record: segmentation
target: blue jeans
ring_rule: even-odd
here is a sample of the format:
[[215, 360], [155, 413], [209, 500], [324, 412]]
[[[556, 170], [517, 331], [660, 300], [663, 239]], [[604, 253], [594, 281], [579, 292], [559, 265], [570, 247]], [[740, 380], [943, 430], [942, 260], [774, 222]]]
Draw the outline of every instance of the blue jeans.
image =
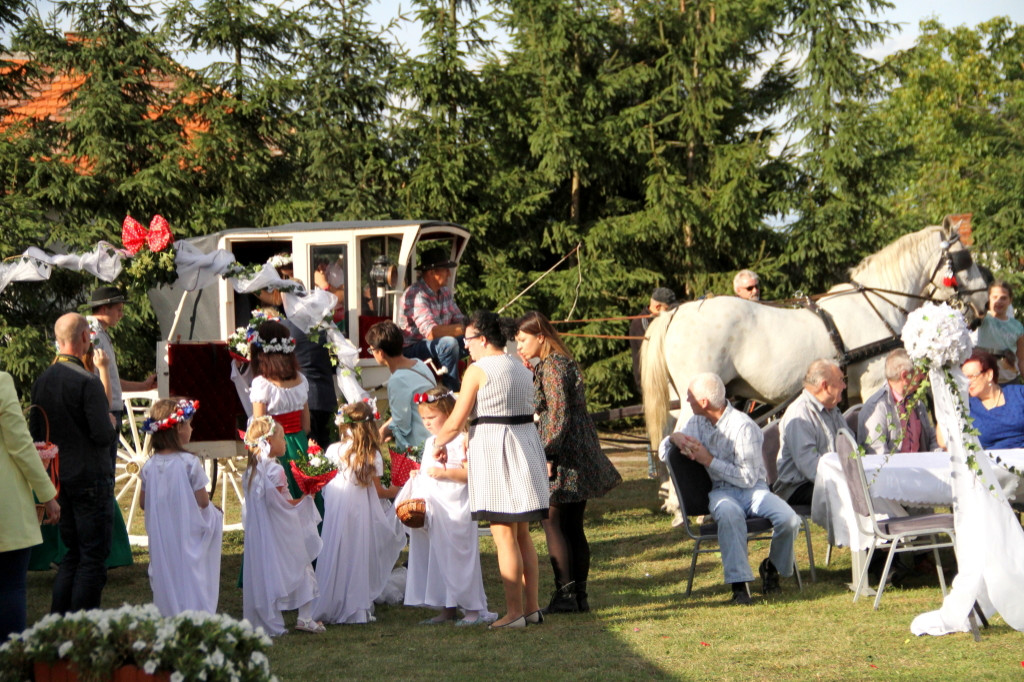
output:
[[26, 585], [27, 573], [32, 547], [0, 552], [0, 643], [5, 642], [9, 634], [23, 631], [26, 627], [27, 607], [27, 589]]
[[410, 358], [415, 358], [423, 360], [431, 359], [437, 366], [445, 368], [446, 373], [441, 375], [440, 379], [443, 384], [451, 390], [456, 392], [460, 390], [461, 383], [459, 378], [458, 363], [463, 354], [463, 337], [442, 337], [432, 341], [428, 340], [422, 340], [403, 347], [403, 356]]
[[750, 489], [742, 489], [725, 482], [716, 482], [709, 496], [709, 507], [718, 526], [718, 534], [726, 583], [751, 582], [754, 578], [748, 559], [746, 518], [757, 516], [768, 518], [773, 524], [773, 534], [769, 557], [781, 576], [792, 576], [794, 564], [794, 542], [801, 525], [801, 519], [784, 500], [771, 493], [766, 483], [760, 482]]
[[85, 609], [99, 608], [101, 595], [107, 579], [106, 559], [111, 547], [113, 508], [111, 501], [113, 494], [113, 482], [107, 480], [81, 485], [63, 485], [59, 495], [61, 514], [59, 525], [61, 538], [68, 550], [60, 565], [53, 585], [51, 608], [52, 613], [64, 613]]

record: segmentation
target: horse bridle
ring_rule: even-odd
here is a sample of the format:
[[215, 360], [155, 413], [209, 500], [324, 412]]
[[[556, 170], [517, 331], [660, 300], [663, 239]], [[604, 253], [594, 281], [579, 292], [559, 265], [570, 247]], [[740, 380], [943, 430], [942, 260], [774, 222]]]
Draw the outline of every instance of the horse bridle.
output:
[[983, 316], [983, 311], [978, 311], [970, 300], [970, 296], [987, 290], [986, 288], [976, 289], [969, 289], [963, 285], [963, 279], [959, 274], [967, 271], [974, 264], [972, 255], [965, 245], [961, 250], [953, 251], [952, 247], [958, 243], [962, 243], [958, 232], [951, 240], [941, 242], [942, 252], [929, 278], [931, 289], [924, 298], [928, 300], [935, 301], [935, 294], [940, 288], [935, 282], [936, 276], [944, 266], [947, 274], [943, 279], [943, 285], [954, 290], [954, 296], [959, 305], [952, 307], [962, 309], [969, 304], [979, 318]]

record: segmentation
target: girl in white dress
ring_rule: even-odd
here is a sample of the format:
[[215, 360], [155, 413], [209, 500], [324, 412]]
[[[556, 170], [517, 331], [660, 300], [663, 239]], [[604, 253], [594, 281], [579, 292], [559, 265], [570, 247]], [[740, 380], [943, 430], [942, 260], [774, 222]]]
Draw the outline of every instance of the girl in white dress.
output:
[[317, 561], [316, 574], [321, 595], [314, 601], [313, 612], [316, 618], [333, 625], [374, 622], [373, 602], [382, 592], [405, 543], [404, 529], [391, 509], [382, 504], [382, 499], [393, 499], [400, 489], [396, 487], [384, 488], [380, 481], [383, 468], [373, 410], [367, 403], [351, 403], [339, 410], [337, 421], [341, 441], [330, 446], [324, 455], [337, 467], [338, 473], [323, 489], [325, 512], [322, 529], [323, 549]]
[[219, 593], [223, 513], [211, 503], [206, 487], [209, 480], [199, 459], [185, 449], [192, 434], [191, 420], [198, 407], [198, 401], [162, 399], [154, 403], [142, 429], [151, 434], [154, 453], [145, 463], [140, 474], [142, 485], [140, 504], [144, 511], [150, 558], [148, 570], [154, 602], [163, 616], [170, 617], [187, 610], [216, 613]]
[[277, 459], [285, 453], [285, 436], [282, 427], [269, 416], [258, 416], [251, 419], [244, 439], [249, 451], [249, 463], [243, 481], [245, 500], [243, 511], [243, 525], [245, 533], [243, 563], [243, 615], [255, 626], [262, 627], [270, 637], [286, 633], [282, 611], [298, 609], [295, 630], [315, 633], [325, 632], [324, 626], [312, 617], [312, 603], [317, 594], [317, 584], [311, 564], [321, 550], [321, 541], [316, 529], [321, 517], [309, 496], [293, 499], [288, 490], [284, 471]]
[[[440, 615], [420, 622], [425, 625], [455, 622], [456, 627], [492, 622], [498, 615], [488, 611], [481, 573], [477, 524], [471, 517], [465, 462], [465, 436], [463, 432], [445, 446], [445, 456], [434, 458], [433, 435], [426, 440], [420, 471], [412, 471], [413, 478], [406, 485], [400, 497], [423, 497], [426, 502], [426, 523], [423, 528], [410, 529], [409, 560], [405, 605], [440, 609]], [[431, 434], [438, 433], [455, 406], [454, 396], [447, 387], [440, 386], [414, 396], [422, 422]], [[464, 618], [456, 620], [458, 607], [464, 610]]]

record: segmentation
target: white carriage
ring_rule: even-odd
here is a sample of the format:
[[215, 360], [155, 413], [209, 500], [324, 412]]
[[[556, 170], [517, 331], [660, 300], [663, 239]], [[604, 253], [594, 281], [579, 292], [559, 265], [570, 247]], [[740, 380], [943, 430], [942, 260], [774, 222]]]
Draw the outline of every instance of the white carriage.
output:
[[[245, 413], [230, 378], [231, 360], [226, 341], [238, 326], [245, 326], [258, 302], [251, 293], [239, 293], [230, 278], [214, 277], [208, 286], [193, 289], [180, 278], [175, 284], [150, 291], [150, 298], [159, 321], [161, 335], [157, 355], [158, 391], [125, 394], [126, 427], [118, 452], [117, 491], [132, 542], [145, 542], [145, 535], [134, 534], [140, 488], [139, 471], [151, 452], [150, 438], [139, 429], [151, 402], [158, 397], [185, 395], [199, 399], [202, 407], [194, 425], [192, 449], [207, 461], [214, 501], [226, 510], [225, 529], [240, 528], [239, 508], [243, 493], [240, 482], [245, 452], [236, 430], [244, 427]], [[338, 300], [333, 322], [359, 353], [354, 368], [364, 388], [380, 388], [387, 380], [388, 368], [377, 365], [365, 350], [364, 335], [371, 325], [385, 319], [397, 320], [402, 293], [414, 280], [418, 252], [439, 246], [447, 248], [453, 261], [459, 261], [469, 241], [469, 231], [457, 225], [438, 221], [359, 221], [349, 222], [297, 223], [267, 228], [238, 228], [183, 241], [196, 253], [227, 252], [241, 265], [263, 265], [278, 253], [292, 253], [294, 277], [312, 290], [315, 282], [325, 283]], [[181, 243], [177, 243], [180, 276]]]

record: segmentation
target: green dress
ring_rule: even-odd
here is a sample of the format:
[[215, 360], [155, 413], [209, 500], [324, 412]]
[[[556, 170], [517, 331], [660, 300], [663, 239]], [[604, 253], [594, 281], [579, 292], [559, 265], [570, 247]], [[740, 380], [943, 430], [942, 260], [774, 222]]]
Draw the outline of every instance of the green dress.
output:
[[[67, 548], [60, 538], [58, 526], [54, 525], [44, 525], [40, 527], [43, 539], [43, 543], [32, 548], [30, 559], [29, 570], [41, 571], [50, 569], [52, 565], [59, 564], [67, 552]], [[121, 509], [115, 498], [111, 498], [113, 507], [112, 536], [111, 548], [105, 563], [107, 568], [114, 568], [133, 564], [131, 548], [126, 527]]]

